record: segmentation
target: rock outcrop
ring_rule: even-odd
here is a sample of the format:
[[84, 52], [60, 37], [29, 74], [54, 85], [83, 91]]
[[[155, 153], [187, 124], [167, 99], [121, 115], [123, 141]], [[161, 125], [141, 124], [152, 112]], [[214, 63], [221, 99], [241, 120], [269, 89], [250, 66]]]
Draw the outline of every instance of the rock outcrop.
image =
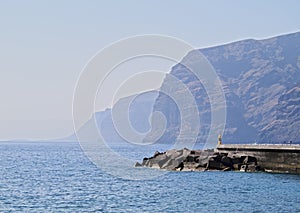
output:
[[232, 155], [227, 153], [214, 152], [214, 150], [190, 150], [185, 148], [180, 150], [171, 150], [164, 152], [155, 152], [153, 156], [149, 158], [144, 158], [142, 163], [136, 163], [135, 167], [141, 167], [141, 166], [167, 170], [174, 171], [204, 171], [211, 170], [234, 171], [234, 170], [241, 171], [246, 171], [253, 172], [262, 170], [258, 164], [257, 165], [257, 160], [254, 156], [250, 156], [241, 154], [236, 154]]

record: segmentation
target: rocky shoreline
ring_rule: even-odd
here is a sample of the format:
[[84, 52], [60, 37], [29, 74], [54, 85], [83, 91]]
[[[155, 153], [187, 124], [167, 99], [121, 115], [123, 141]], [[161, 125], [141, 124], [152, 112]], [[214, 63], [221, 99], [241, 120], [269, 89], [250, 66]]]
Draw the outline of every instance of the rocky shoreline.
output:
[[258, 163], [257, 158], [254, 156], [246, 155], [242, 153], [223, 153], [217, 152], [213, 149], [209, 150], [191, 150], [184, 148], [185, 149], [175, 150], [175, 149], [164, 152], [155, 152], [153, 156], [149, 158], [144, 158], [141, 163], [137, 162], [135, 166], [138, 167], [149, 167], [158, 169], [162, 169], [172, 171], [211, 171], [215, 170], [224, 171], [236, 171], [251, 172], [266, 171]]

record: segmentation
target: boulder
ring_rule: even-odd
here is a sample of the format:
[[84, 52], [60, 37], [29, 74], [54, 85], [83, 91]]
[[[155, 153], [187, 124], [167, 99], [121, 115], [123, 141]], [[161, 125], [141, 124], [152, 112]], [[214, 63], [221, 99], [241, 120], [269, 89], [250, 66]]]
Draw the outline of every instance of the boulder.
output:
[[213, 156], [209, 158], [207, 166], [207, 169], [211, 169], [222, 170], [226, 168], [227, 167], [223, 165], [219, 160], [220, 159]]
[[251, 156], [246, 156], [243, 161], [244, 164], [252, 164], [257, 165], [257, 159], [255, 157]]
[[184, 166], [183, 162], [181, 162], [178, 166], [174, 168], [174, 170], [181, 171], [183, 170]]
[[[181, 163], [183, 163], [189, 155], [190, 154], [190, 150], [186, 149], [177, 150], [173, 149], [174, 150], [169, 150], [166, 152], [161, 152], [163, 153], [156, 151], [153, 156], [153, 157], [148, 158], [144, 158], [142, 164], [140, 165], [144, 166], [156, 168], [171, 170], [175, 170], [176, 168], [181, 167]], [[190, 158], [191, 162], [193, 159], [191, 156]]]
[[156, 168], [169, 170], [184, 171], [191, 171], [198, 170], [196, 171], [213, 170], [220, 170], [227, 171], [234, 170], [247, 172], [246, 171], [252, 172], [257, 171], [260, 169], [257, 165], [257, 160], [255, 157], [246, 155], [243, 153], [235, 153], [231, 154], [214, 152], [211, 150], [191, 150], [184, 148], [186, 149], [175, 150], [175, 149], [164, 152], [160, 152], [156, 151], [152, 157], [148, 158], [144, 158], [142, 163], [136, 163], [135, 166], [137, 167], [144, 166]]
[[256, 166], [255, 164], [249, 164], [251, 165], [247, 165], [247, 170], [245, 171], [249, 172], [253, 172], [257, 171]]
[[224, 156], [221, 158], [221, 163], [225, 166], [232, 168], [232, 159], [230, 157]]
[[142, 164], [138, 162], [136, 162], [135, 167], [142, 167]]
[[210, 158], [212, 153], [207, 151], [203, 151], [196, 160], [196, 164], [197, 162], [199, 166], [206, 168], [208, 163], [209, 158]]
[[236, 157], [236, 156], [232, 158], [231, 159], [232, 164], [242, 164], [243, 162], [240, 157]]

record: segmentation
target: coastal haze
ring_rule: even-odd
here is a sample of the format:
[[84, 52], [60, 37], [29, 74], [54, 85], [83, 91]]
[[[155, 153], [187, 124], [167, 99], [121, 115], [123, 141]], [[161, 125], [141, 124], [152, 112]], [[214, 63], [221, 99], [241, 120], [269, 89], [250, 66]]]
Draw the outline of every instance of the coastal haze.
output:
[[[44, 2], [34, 1], [18, 2], [18, 6], [12, 1], [2, 1], [0, 9], [0, 23], [2, 27], [0, 38], [1, 49], [0, 54], [2, 59], [0, 64], [1, 74], [0, 82], [1, 88], [0, 123], [1, 129], [0, 136], [1, 140], [43, 139], [60, 138], [73, 133], [72, 108], [72, 101], [74, 89], [79, 75], [82, 69], [95, 53], [114, 42], [126, 37], [143, 34], [160, 34], [172, 36], [185, 40], [196, 48], [202, 48], [216, 46], [248, 38], [261, 39], [298, 31], [300, 27], [298, 10], [299, 6], [298, 1], [290, 1], [284, 4], [280, 1], [264, 2], [259, 1], [243, 2], [228, 1], [206, 2], [178, 2], [168, 1], [160, 2], [156, 1], [146, 2], [134, 1], [130, 4], [126, 2], [104, 2], [92, 1], [88, 4], [81, 2], [66, 1], [62, 2], [58, 1]], [[110, 109], [111, 105], [108, 100], [101, 100], [102, 104]], [[96, 111], [106, 110], [105, 107], [99, 107]]]
[[300, 144], [300, 12], [300, 2], [296, 0], [250, 1], [219, 0], [215, 1], [105, 1], [91, 0], [87, 1], [59, 0], [45, 1], [32, 0], [24, 1], [0, 1], [0, 74], [0, 212], [300, 212]]
[[[249, 39], [215, 47], [200, 49], [199, 51], [205, 55], [212, 65], [220, 77], [226, 98], [227, 113], [226, 118], [226, 125], [223, 138], [224, 143], [284, 143], [292, 141], [296, 142], [300, 142], [299, 128], [300, 128], [300, 89], [300, 33], [292, 33], [262, 40]], [[182, 80], [188, 86], [196, 100], [202, 121], [203, 129], [210, 125], [210, 121], [211, 105], [205, 90], [201, 83], [187, 68], [180, 65], [177, 65], [172, 68], [171, 74]], [[163, 112], [169, 120], [173, 121], [169, 129], [168, 133], [164, 135], [160, 141], [173, 141], [179, 128], [178, 119], [179, 114], [168, 98], [161, 94], [156, 101], [154, 109]], [[163, 83], [162, 87], [168, 87], [168, 78]], [[197, 141], [201, 143], [205, 130], [201, 137], [201, 132]], [[182, 91], [176, 91], [177, 94]]]
[[[223, 143], [281, 143], [300, 142], [298, 131], [300, 127], [299, 118], [300, 95], [299, 91], [300, 83], [300, 33], [292, 33], [262, 40], [244, 40], [224, 45], [197, 50], [205, 55], [221, 79], [226, 101], [226, 124], [223, 137]], [[125, 103], [127, 98], [123, 98], [111, 109], [128, 110], [131, 124], [134, 129], [141, 129], [145, 132], [150, 131], [145, 137], [143, 141], [174, 144], [181, 128], [182, 113], [172, 97], [178, 96], [184, 101], [184, 89], [180, 89], [172, 82], [174, 77], [183, 83], [191, 92], [197, 104], [199, 114], [192, 115], [199, 116], [201, 124], [196, 143], [205, 143], [211, 126], [211, 104], [207, 93], [200, 80], [186, 67], [182, 64], [173, 65], [170, 73], [165, 77], [160, 89], [153, 95], [141, 92], [137, 101], [133, 99], [132, 108], [127, 109]], [[108, 143], [127, 140], [120, 136], [115, 127], [115, 123], [110, 110], [96, 112], [95, 118], [100, 132]], [[165, 131], [161, 136], [161, 130], [155, 125], [150, 126], [151, 121], [148, 120], [153, 112], [159, 112], [164, 115], [167, 123]], [[183, 59], [192, 63], [197, 63], [190, 53]], [[171, 97], [161, 92], [167, 89], [171, 90]], [[75, 134], [62, 140], [76, 140]], [[93, 118], [88, 122], [93, 122]]]

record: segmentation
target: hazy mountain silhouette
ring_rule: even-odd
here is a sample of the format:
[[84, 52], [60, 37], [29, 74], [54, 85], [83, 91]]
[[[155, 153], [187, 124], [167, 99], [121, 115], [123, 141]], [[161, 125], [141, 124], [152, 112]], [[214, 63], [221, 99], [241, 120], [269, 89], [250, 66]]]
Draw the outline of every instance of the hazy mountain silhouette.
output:
[[[300, 32], [262, 40], [249, 39], [214, 47], [199, 50], [209, 61], [215, 69], [221, 80], [224, 89], [227, 107], [227, 117], [225, 131], [223, 137], [224, 143], [251, 143], [256, 142], [261, 143], [270, 142], [274, 143], [288, 141], [300, 141], [299, 131], [300, 127]], [[151, 128], [149, 122], [150, 111], [159, 111], [165, 115], [167, 129], [157, 142], [164, 143], [173, 143], [180, 132], [181, 115], [174, 101], [164, 93], [158, 94], [143, 94], [130, 106], [129, 115], [131, 124], [137, 131], [146, 132]], [[170, 87], [172, 79], [170, 75], [174, 76], [186, 85], [194, 97], [200, 114], [201, 126], [197, 141], [201, 144], [207, 137], [211, 120], [211, 106], [206, 91], [198, 79], [183, 65], [177, 63], [166, 77], [161, 87], [163, 89]], [[96, 120], [100, 131], [105, 139], [110, 142], [123, 140], [118, 134], [114, 126], [110, 108], [109, 109], [104, 112], [96, 112]], [[156, 137], [159, 131], [155, 124], [144, 140], [150, 140]], [[188, 54], [183, 60], [189, 60], [193, 63], [192, 54]], [[115, 105], [120, 106], [129, 98], [123, 98]], [[173, 94], [180, 95], [182, 91], [174, 89]], [[82, 128], [88, 128], [89, 122], [95, 122], [91, 120]], [[74, 136], [68, 138], [74, 140]]]
[[[227, 106], [227, 118], [225, 132], [223, 138], [225, 142], [244, 143], [255, 142], [281, 142], [293, 140], [300, 141], [299, 131], [300, 125], [300, 94], [299, 90], [300, 86], [300, 33], [295, 33], [262, 40], [256, 40], [250, 39], [219, 46], [208, 48], [198, 50], [205, 55], [217, 72], [222, 82], [226, 98]], [[203, 119], [203, 129], [210, 124], [210, 106], [207, 95], [201, 84], [190, 71], [180, 64], [172, 68], [171, 74], [182, 80], [189, 87], [197, 101], [198, 108]], [[162, 93], [157, 99], [154, 110], [162, 111], [168, 119], [174, 121], [170, 130], [162, 137], [160, 141], [173, 141], [176, 137], [179, 127], [179, 114], [171, 110], [174, 108], [168, 98]], [[205, 133], [200, 133], [198, 141], [200, 142], [207, 131], [202, 131]], [[169, 80], [167, 76], [162, 86], [163, 87], [167, 86]], [[179, 93], [182, 91], [175, 91]]]

